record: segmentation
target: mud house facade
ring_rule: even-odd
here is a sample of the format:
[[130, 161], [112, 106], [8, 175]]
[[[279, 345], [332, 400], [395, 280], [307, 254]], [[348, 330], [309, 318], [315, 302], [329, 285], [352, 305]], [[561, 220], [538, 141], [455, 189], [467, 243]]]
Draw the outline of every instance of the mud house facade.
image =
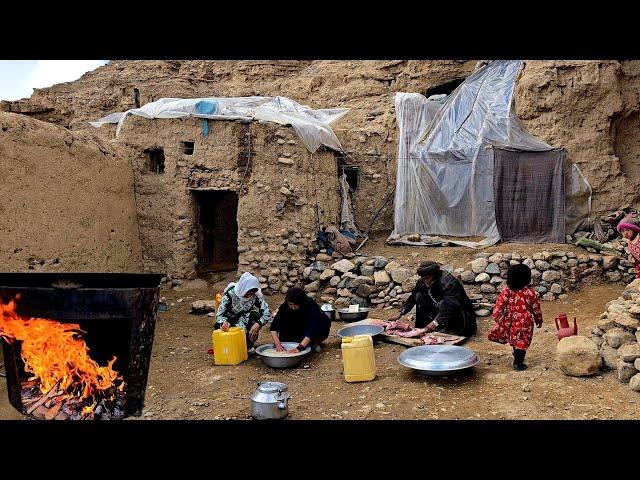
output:
[[333, 150], [319, 150], [311, 156], [292, 128], [264, 122], [208, 121], [208, 135], [203, 134], [203, 120], [194, 118], [153, 120], [131, 116], [124, 125], [116, 142], [130, 149], [135, 182], [135, 198], [145, 271], [165, 271], [174, 282], [194, 278], [201, 274], [231, 270], [248, 271], [258, 276], [266, 293], [283, 292], [301, 279], [305, 264], [315, 245], [318, 225], [337, 224], [339, 217], [340, 200], [338, 175], [340, 158]]

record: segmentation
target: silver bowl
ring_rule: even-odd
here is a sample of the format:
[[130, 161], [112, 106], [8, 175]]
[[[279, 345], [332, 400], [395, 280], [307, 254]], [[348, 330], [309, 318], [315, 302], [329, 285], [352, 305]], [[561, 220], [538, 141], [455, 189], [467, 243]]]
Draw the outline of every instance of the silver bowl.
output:
[[398, 363], [421, 374], [434, 376], [445, 375], [467, 369], [472, 367], [479, 363], [479, 356], [472, 350], [465, 347], [449, 345], [424, 345], [407, 349], [400, 354], [397, 359]]
[[351, 337], [357, 335], [370, 335], [374, 341], [378, 338], [381, 333], [384, 332], [384, 328], [380, 326], [372, 325], [353, 325], [351, 326], [346, 326], [339, 329], [336, 333], [338, 337], [342, 338], [347, 337]]
[[340, 309], [338, 311], [340, 319], [346, 322], [352, 322], [362, 320], [367, 318], [369, 313], [370, 309], [366, 307], [361, 307], [358, 312], [349, 313], [348, 308]]
[[323, 312], [332, 322], [336, 320], [336, 312], [333, 306], [329, 304], [324, 304], [320, 307]]
[[[310, 352], [312, 348], [308, 347], [303, 351], [296, 354], [291, 354], [287, 356], [273, 356], [265, 354], [265, 350], [275, 348], [275, 344], [271, 343], [262, 345], [256, 348], [256, 352], [262, 359], [265, 364], [273, 368], [291, 368], [297, 366]], [[299, 344], [295, 342], [281, 342], [282, 345], [286, 350], [295, 348]]]

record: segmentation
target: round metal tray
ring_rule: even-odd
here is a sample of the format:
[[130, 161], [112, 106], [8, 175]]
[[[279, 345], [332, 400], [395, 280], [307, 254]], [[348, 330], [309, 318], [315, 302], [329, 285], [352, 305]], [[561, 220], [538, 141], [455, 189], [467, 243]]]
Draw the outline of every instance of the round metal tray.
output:
[[479, 356], [472, 350], [465, 347], [449, 345], [424, 345], [410, 348], [401, 353], [397, 359], [400, 364], [415, 371], [415, 372], [426, 375], [443, 375], [467, 369], [472, 367], [479, 363]]

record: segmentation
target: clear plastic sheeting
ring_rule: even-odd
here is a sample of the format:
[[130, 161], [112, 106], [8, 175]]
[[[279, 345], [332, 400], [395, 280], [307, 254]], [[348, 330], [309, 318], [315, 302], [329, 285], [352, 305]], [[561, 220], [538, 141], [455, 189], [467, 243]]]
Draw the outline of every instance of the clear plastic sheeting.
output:
[[253, 97], [220, 98], [216, 97], [192, 99], [164, 98], [148, 103], [141, 107], [123, 112], [113, 113], [93, 122], [88, 122], [96, 128], [106, 124], [117, 124], [116, 136], [118, 136], [128, 115], [136, 115], [151, 119], [193, 117], [214, 120], [266, 121], [284, 125], [291, 125], [311, 153], [315, 153], [322, 145], [336, 151], [343, 151], [341, 144], [329, 125], [348, 113], [347, 108], [321, 109], [313, 109], [284, 97]]
[[[512, 150], [516, 161], [532, 167], [530, 152], [546, 152], [556, 156], [558, 151], [525, 131], [515, 113], [513, 96], [518, 75], [522, 67], [522, 61], [492, 61], [477, 69], [442, 103], [417, 94], [397, 93], [394, 101], [399, 131], [398, 164], [394, 218], [394, 231], [388, 239], [390, 243], [415, 243], [406, 240], [409, 235], [444, 235], [456, 237], [484, 237], [481, 242], [446, 240], [447, 242], [473, 247], [488, 246], [498, 242], [502, 236], [497, 226], [494, 184], [494, 159], [496, 148]], [[552, 183], [557, 191], [551, 192], [553, 198], [562, 197], [565, 233], [573, 233], [577, 226], [588, 220], [590, 209], [591, 188], [576, 166], [569, 163], [563, 154], [561, 171], [554, 170], [555, 182], [541, 174], [534, 178], [526, 177], [536, 169], [518, 168], [518, 180], [510, 183], [522, 190], [510, 196], [521, 199], [528, 198], [529, 192], [540, 194], [535, 182]], [[548, 232], [538, 232], [538, 241], [553, 241], [553, 235]], [[525, 239], [532, 232], [520, 232], [510, 231], [510, 237]], [[529, 215], [530, 201], [517, 211], [522, 215]], [[546, 212], [551, 216], [558, 214], [554, 211]], [[549, 208], [555, 208], [550, 202]]]
[[346, 173], [340, 177], [341, 199], [341, 215], [340, 224], [341, 230], [347, 230], [356, 234], [360, 234], [355, 223], [354, 214], [352, 203], [351, 189], [347, 181]]

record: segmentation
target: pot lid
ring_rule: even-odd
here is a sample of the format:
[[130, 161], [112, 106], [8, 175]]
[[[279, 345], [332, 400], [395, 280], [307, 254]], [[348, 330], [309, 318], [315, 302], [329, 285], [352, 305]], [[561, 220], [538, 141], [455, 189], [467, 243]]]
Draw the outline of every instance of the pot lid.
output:
[[268, 381], [260, 384], [258, 390], [264, 393], [272, 393], [286, 391], [288, 387], [285, 383]]
[[398, 358], [398, 362], [405, 366], [416, 370], [427, 371], [452, 371], [470, 367], [476, 364], [478, 360], [476, 353], [471, 349], [464, 347], [448, 345], [426, 345], [406, 349]]

